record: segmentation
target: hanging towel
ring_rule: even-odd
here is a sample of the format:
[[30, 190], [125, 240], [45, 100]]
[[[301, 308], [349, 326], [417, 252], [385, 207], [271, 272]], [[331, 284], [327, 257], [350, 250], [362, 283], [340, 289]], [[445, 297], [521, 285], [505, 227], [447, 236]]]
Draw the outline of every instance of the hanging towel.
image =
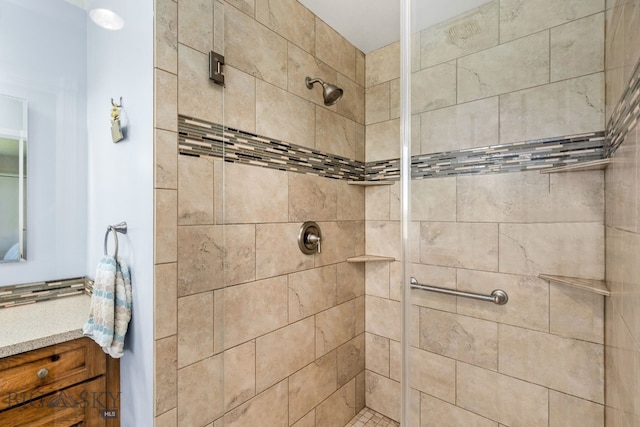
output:
[[109, 256], [105, 256], [100, 261], [97, 267], [91, 301], [89, 317], [83, 328], [83, 335], [88, 336], [101, 346], [104, 352], [115, 358], [123, 357], [124, 340], [131, 317], [132, 298], [130, 274], [127, 265], [122, 259]]

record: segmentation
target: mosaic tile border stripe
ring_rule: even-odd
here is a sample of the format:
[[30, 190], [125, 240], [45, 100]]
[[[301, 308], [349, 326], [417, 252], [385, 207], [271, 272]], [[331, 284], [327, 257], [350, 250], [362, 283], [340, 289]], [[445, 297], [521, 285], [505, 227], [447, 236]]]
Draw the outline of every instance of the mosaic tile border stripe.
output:
[[93, 282], [84, 277], [52, 281], [45, 281], [0, 287], [0, 309], [35, 303], [52, 299], [60, 298], [84, 294], [90, 294]]
[[322, 152], [309, 148], [230, 128], [193, 118], [180, 115], [178, 119], [179, 136], [178, 137], [179, 153], [183, 155], [211, 157], [223, 159], [229, 162], [253, 165], [274, 169], [316, 175], [334, 179], [363, 180], [365, 170], [363, 162], [358, 161]]
[[[212, 157], [235, 163], [241, 163], [285, 171], [289, 171], [345, 180], [362, 181], [398, 180], [400, 175], [400, 159], [383, 160], [365, 163], [230, 128], [185, 116], [179, 116], [179, 151], [181, 155]], [[412, 156], [412, 179], [477, 174], [515, 172], [569, 165], [603, 158], [605, 143], [605, 131], [589, 133], [460, 150]]]
[[[555, 167], [602, 159], [605, 140], [605, 132], [603, 131], [555, 138], [551, 138], [439, 153], [434, 153], [412, 156], [412, 178], [416, 179], [478, 174], [517, 172]], [[398, 180], [400, 175], [400, 159], [393, 159], [385, 161], [366, 163], [365, 181]]]
[[630, 80], [627, 86], [615, 108], [607, 125], [607, 129], [608, 143], [606, 149], [606, 158], [611, 157], [624, 140], [626, 136], [634, 127], [640, 118], [640, 61], [638, 61], [631, 76]]

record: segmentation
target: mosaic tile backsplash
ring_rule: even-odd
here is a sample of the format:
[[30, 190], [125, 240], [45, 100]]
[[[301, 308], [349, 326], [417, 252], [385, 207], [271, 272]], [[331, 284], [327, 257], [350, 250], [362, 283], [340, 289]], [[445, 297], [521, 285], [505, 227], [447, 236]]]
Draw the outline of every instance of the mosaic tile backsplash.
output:
[[624, 140], [627, 134], [634, 128], [640, 117], [640, 60], [635, 66], [634, 70], [626, 88], [617, 104], [607, 125], [608, 138], [606, 150], [606, 157], [610, 157], [617, 149]]
[[[398, 180], [400, 175], [400, 160], [396, 159], [363, 163], [289, 143], [284, 142], [184, 116], [179, 116], [179, 150], [182, 155], [223, 158], [229, 162], [249, 164], [274, 169], [317, 175], [329, 178], [362, 181]], [[424, 178], [476, 174], [513, 172], [562, 166], [583, 162], [602, 159], [605, 145], [604, 131], [598, 132], [453, 151], [412, 156], [412, 178]]]
[[38, 282], [7, 286], [0, 288], [0, 309], [5, 308], [34, 303], [51, 299], [79, 295], [85, 293], [90, 294], [94, 282], [84, 277], [77, 278], [51, 281]]

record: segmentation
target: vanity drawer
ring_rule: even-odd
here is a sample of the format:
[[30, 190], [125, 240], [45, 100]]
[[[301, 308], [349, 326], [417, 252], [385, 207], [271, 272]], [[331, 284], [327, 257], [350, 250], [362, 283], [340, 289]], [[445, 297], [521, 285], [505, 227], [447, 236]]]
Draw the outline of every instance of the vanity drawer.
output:
[[0, 410], [14, 406], [23, 401], [33, 399], [104, 374], [106, 370], [105, 356], [100, 348], [87, 338], [72, 341], [5, 358], [0, 360]]
[[[100, 377], [93, 380], [74, 386], [10, 409], [0, 412], [0, 427], [70, 427], [81, 426], [88, 427], [103, 427], [107, 426], [107, 420], [102, 416], [106, 399], [100, 396], [105, 387], [105, 377]], [[98, 397], [97, 401], [94, 396]]]

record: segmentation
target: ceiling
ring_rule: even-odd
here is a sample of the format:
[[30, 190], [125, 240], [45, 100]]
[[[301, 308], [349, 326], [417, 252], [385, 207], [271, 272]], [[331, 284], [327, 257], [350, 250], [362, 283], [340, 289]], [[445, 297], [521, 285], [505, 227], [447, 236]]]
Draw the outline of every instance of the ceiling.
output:
[[[358, 48], [365, 54], [399, 40], [400, 36], [400, 0], [298, 0], [321, 19], [333, 28]], [[412, 5], [412, 33], [424, 29], [488, 2], [490, 0], [413, 0]]]

